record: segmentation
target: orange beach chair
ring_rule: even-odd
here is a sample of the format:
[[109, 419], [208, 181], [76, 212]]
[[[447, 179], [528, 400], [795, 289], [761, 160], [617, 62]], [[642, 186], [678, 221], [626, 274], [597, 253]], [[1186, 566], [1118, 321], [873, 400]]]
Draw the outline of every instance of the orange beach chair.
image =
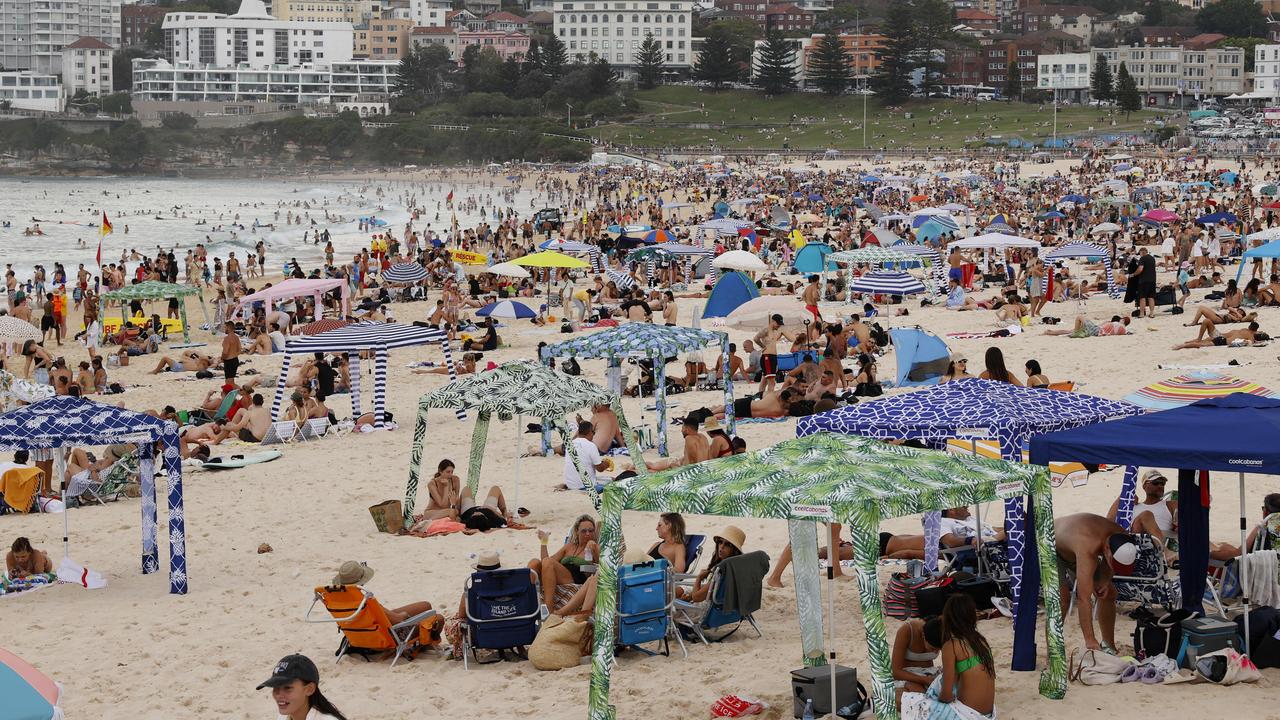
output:
[[[425, 611], [398, 624], [392, 624], [385, 609], [371, 593], [358, 585], [315, 587], [313, 601], [304, 618], [306, 622], [335, 622], [343, 637], [336, 654], [338, 662], [348, 653], [360, 655], [370, 662], [372, 656], [394, 652], [392, 668], [402, 656], [412, 659], [420, 647], [433, 643], [432, 637], [423, 637], [422, 628], [433, 628], [436, 639], [443, 622], [436, 610]], [[317, 617], [316, 604], [322, 604], [330, 617]]]

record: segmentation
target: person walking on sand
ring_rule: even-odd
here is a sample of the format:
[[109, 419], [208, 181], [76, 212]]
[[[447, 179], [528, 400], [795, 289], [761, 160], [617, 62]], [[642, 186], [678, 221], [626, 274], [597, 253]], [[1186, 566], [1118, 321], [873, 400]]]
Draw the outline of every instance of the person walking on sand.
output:
[[234, 324], [228, 320], [224, 325], [224, 336], [222, 341], [221, 360], [223, 367], [225, 380], [230, 382], [235, 380], [240, 362], [239, 357], [242, 351], [242, 346], [240, 338], [236, 333]]

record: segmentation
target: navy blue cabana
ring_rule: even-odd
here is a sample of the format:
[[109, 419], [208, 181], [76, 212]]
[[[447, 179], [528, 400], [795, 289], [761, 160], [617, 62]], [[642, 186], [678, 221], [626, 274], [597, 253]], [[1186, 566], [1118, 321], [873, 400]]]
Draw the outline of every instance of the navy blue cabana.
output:
[[[146, 574], [158, 571], [156, 491], [154, 480], [155, 442], [162, 444], [162, 459], [168, 482], [168, 535], [170, 566], [170, 593], [187, 594], [188, 586], [185, 559], [185, 520], [183, 504], [182, 471], [177, 424], [145, 414], [76, 397], [59, 396], [37, 402], [0, 415], [0, 447], [9, 450], [53, 451], [75, 446], [127, 444], [136, 446], [139, 462], [143, 538], [142, 571]], [[64, 552], [67, 545], [64, 511]]]
[[[798, 437], [824, 431], [886, 439], [915, 439], [940, 450], [951, 437], [997, 439], [1003, 460], [1022, 463], [1025, 444], [1033, 435], [1103, 422], [1110, 419], [1143, 413], [1143, 408], [1127, 403], [1084, 394], [1023, 387], [975, 378], [967, 378], [908, 393], [846, 407], [802, 418], [796, 423]], [[1036, 658], [1035, 631], [1037, 598], [1040, 581], [1035, 544], [1026, 542], [1025, 532], [1033, 526], [1022, 497], [1005, 499], [1005, 517], [1015, 622], [1015, 639], [1012, 670], [1034, 671]], [[938, 513], [926, 514], [926, 566], [935, 568], [940, 528]]]
[[[1241, 505], [1241, 545], [1244, 549], [1246, 520], [1243, 502], [1245, 472], [1280, 475], [1280, 400], [1236, 392], [1224, 397], [1210, 398], [1179, 408], [1036, 436], [1030, 440], [1030, 461], [1036, 465], [1055, 461], [1070, 461], [1179, 469], [1178, 523], [1180, 574], [1183, 607], [1202, 613], [1208, 563], [1209, 522], [1208, 515], [1208, 476], [1195, 471], [1235, 472], [1239, 474]], [[1132, 513], [1137, 473], [1127, 472], [1119, 514], [1124, 514], [1125, 526]], [[1188, 502], [1192, 498], [1201, 498], [1201, 502]]]

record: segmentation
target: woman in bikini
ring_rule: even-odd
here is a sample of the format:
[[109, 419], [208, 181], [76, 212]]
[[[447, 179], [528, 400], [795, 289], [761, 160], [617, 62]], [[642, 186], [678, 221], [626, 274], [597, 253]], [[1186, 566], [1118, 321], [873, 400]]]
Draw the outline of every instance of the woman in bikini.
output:
[[589, 564], [599, 557], [599, 548], [596, 541], [596, 522], [590, 515], [585, 514], [578, 517], [565, 544], [553, 554], [548, 554], [549, 535], [543, 530], [538, 531], [540, 546], [540, 557], [529, 561], [528, 567], [538, 573], [543, 590], [544, 604], [553, 609], [557, 585], [585, 585], [588, 579], [581, 569], [581, 565]]
[[901, 697], [901, 717], [905, 720], [927, 720], [933, 718], [953, 718], [957, 720], [982, 720], [995, 717], [995, 666], [989, 644], [977, 629], [977, 612], [973, 600], [966, 595], [956, 594], [947, 600], [941, 618], [942, 644], [942, 672], [924, 693], [906, 692]]
[[667, 560], [672, 571], [676, 573], [684, 573], [687, 568], [685, 522], [681, 514], [672, 512], [661, 513], [657, 524], [656, 531], [660, 541], [654, 544], [648, 551], [648, 556], [656, 560], [661, 558]]
[[461, 502], [461, 489], [460, 478], [454, 473], [455, 467], [454, 463], [448, 459], [443, 459], [438, 465], [437, 471], [428, 483], [429, 503], [423, 515], [423, 520], [434, 520], [442, 517], [446, 517], [452, 520], [457, 520], [459, 515]]
[[1032, 388], [1049, 388], [1050, 382], [1046, 375], [1043, 374], [1041, 367], [1037, 360], [1032, 359], [1025, 362], [1025, 370], [1027, 374], [1027, 379], [1026, 386]]
[[47, 553], [33, 548], [28, 538], [19, 536], [13, 543], [10, 550], [6, 556], [6, 569], [10, 578], [19, 579], [34, 575], [47, 574], [54, 572], [53, 566]]
[[903, 692], [924, 692], [939, 672], [935, 663], [942, 645], [941, 620], [935, 617], [930, 619], [912, 618], [900, 625], [895, 636], [891, 657], [891, 668], [896, 691], [896, 699], [900, 703]]

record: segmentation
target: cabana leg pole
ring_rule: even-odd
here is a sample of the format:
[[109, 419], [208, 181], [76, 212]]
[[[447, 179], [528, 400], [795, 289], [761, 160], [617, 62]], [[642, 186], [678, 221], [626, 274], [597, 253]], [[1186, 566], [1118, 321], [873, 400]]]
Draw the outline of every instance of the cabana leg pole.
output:
[[361, 415], [361, 399], [360, 395], [361, 377], [361, 370], [360, 353], [357, 351], [348, 352], [348, 372], [350, 383], [349, 391], [352, 407], [352, 415], [353, 421], [357, 421]]
[[487, 437], [491, 416], [489, 412], [482, 412], [478, 414], [472, 438], [469, 454], [467, 484], [474, 498], [478, 492], [484, 450], [487, 443]]
[[885, 634], [884, 618], [877, 574], [879, 514], [876, 508], [869, 506], [863, 508], [857, 517], [848, 519], [847, 523], [853, 536], [856, 571], [871, 674], [870, 690], [877, 717], [881, 720], [897, 720], [898, 712], [896, 707], [889, 648]]
[[1125, 468], [1117, 509], [1116, 523], [1128, 530], [1131, 526], [1136, 498], [1137, 477], [1138, 471], [1137, 466], [1129, 465]]
[[595, 627], [592, 669], [589, 691], [589, 720], [613, 720], [617, 711], [609, 703], [610, 675], [614, 662], [617, 614], [617, 574], [621, 559], [621, 512], [624, 505], [623, 491], [614, 486], [606, 493], [601, 507], [599, 545], [601, 549], [597, 574], [597, 596], [593, 618]]
[[375, 349], [374, 368], [374, 414], [375, 428], [382, 429], [385, 424], [385, 400], [387, 367], [389, 359], [388, 349], [384, 344]]
[[[143, 535], [143, 548], [142, 571], [145, 575], [158, 571], [158, 558], [157, 535], [158, 514], [156, 502], [156, 491], [154, 473], [154, 461], [148, 444], [134, 446], [139, 458], [140, 492]], [[170, 550], [171, 556], [173, 551], [172, 546]]]
[[413, 521], [413, 513], [420, 476], [421, 460], [427, 423], [427, 408], [420, 407], [416, 420], [412, 443], [408, 483], [407, 481], [405, 500], [402, 508], [406, 527], [411, 526]]
[[722, 366], [722, 373], [724, 385], [725, 429], [730, 438], [736, 436], [736, 419], [733, 406], [734, 400], [731, 361], [728, 338], [726, 334], [721, 342]]
[[280, 416], [280, 409], [289, 371], [291, 365], [292, 353], [286, 352], [283, 357], [281, 369], [277, 379], [276, 387], [272, 402], [271, 411], [271, 418], [273, 422], [278, 420]]
[[666, 362], [665, 356], [653, 355], [655, 390], [655, 400], [658, 428], [658, 452], [661, 457], [668, 457], [667, 426]]
[[184, 343], [189, 343], [190, 339], [188, 321], [185, 298], [182, 298], [180, 305], [180, 317], [183, 328], [183, 337]]
[[1245, 502], [1245, 483], [1244, 472], [1239, 472], [1239, 494], [1240, 516], [1239, 520], [1241, 557], [1240, 568], [1240, 582], [1242, 593], [1241, 599], [1244, 609], [1244, 619], [1243, 626], [1244, 634], [1245, 654], [1248, 655], [1250, 651], [1250, 624], [1249, 620], [1250, 604], [1248, 593], [1248, 564], [1245, 560], [1245, 556], [1249, 549], [1245, 545], [1247, 537], [1246, 529], [1247, 525]]
[[64, 559], [69, 557], [69, 508], [67, 504], [67, 495], [68, 483], [66, 477], [66, 447], [53, 448], [54, 457], [53, 472], [61, 479], [64, 528], [63, 540], [64, 550]]
[[[1040, 579], [1040, 592], [1045, 608], [1046, 638], [1048, 663], [1040, 678], [1040, 694], [1051, 699], [1061, 699], [1066, 695], [1067, 681], [1067, 672], [1063, 631], [1063, 621], [1056, 555], [1056, 541], [1054, 523], [1052, 489], [1048, 471], [1042, 468], [1037, 474], [1033, 487], [1029, 487], [1032, 509], [1028, 517], [1033, 520], [1034, 546], [1038, 548], [1037, 556]], [[1035, 611], [1030, 611], [1032, 627], [1031, 632], [1034, 636]], [[1034, 651], [1032, 656], [1033, 666], [1029, 669], [1034, 669]]]
[[823, 613], [821, 607], [821, 587], [819, 565], [817, 531], [818, 523], [808, 520], [788, 520], [788, 527], [792, 553], [793, 581], [801, 633], [803, 664], [807, 667], [818, 667], [825, 663], [823, 648]]
[[[185, 517], [183, 497], [182, 469], [176, 423], [166, 422], [165, 431], [160, 440], [162, 448], [162, 456], [167, 478], [170, 572], [170, 593], [175, 594], [187, 594], [189, 585], [185, 554]], [[148, 452], [153, 452], [152, 446], [148, 446]]]
[[835, 622], [835, 580], [834, 571], [836, 564], [840, 562], [839, 545], [835, 536], [833, 524], [828, 523], [828, 543], [827, 592], [828, 597], [827, 654], [829, 669], [830, 707], [832, 718], [838, 709], [837, 700], [835, 634], [834, 626]]
[[520, 500], [520, 469], [521, 459], [520, 436], [520, 429], [522, 425], [522, 415], [517, 414], [514, 427], [515, 431], [515, 436], [513, 444], [514, 450], [514, 499], [516, 508], [521, 507]]

